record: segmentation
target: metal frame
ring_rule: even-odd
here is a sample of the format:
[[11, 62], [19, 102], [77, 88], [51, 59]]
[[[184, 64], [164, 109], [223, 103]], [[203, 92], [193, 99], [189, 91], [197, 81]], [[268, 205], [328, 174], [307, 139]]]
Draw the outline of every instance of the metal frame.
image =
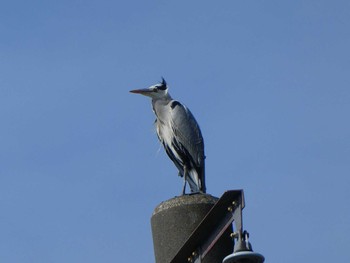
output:
[[245, 206], [243, 190], [230, 190], [225, 192], [204, 218], [184, 244], [172, 260], [171, 263], [186, 262], [200, 263], [210, 251], [223, 234], [231, 225], [233, 221], [235, 221], [236, 231], [242, 233], [242, 210]]

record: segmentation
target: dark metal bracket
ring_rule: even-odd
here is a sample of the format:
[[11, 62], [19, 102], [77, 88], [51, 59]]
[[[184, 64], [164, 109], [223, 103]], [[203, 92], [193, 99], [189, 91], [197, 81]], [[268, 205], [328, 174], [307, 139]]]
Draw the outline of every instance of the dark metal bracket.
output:
[[200, 263], [214, 246], [223, 234], [231, 225], [234, 220], [235, 222], [235, 228], [238, 233], [242, 233], [242, 210], [245, 206], [243, 190], [230, 190], [225, 192], [200, 223], [180, 249], [170, 263], [187, 262]]

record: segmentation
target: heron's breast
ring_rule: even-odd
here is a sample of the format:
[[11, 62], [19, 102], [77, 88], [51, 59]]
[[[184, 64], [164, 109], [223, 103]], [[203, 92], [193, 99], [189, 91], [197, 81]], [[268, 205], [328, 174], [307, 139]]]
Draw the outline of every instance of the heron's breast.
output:
[[165, 123], [158, 120], [157, 123], [157, 133], [162, 142], [164, 142], [169, 145], [171, 145], [172, 139], [174, 135], [170, 125], [168, 125]]

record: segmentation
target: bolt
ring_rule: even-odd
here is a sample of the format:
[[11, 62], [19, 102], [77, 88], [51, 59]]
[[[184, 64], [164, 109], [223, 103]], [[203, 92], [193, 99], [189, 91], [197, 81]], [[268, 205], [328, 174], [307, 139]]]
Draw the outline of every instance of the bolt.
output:
[[228, 209], [229, 212], [232, 212], [233, 210], [232, 206], [229, 206]]
[[237, 237], [238, 235], [238, 233], [236, 232], [234, 232], [230, 234], [230, 237], [233, 239]]
[[188, 257], [187, 261], [189, 262], [193, 262], [193, 261], [192, 257]]

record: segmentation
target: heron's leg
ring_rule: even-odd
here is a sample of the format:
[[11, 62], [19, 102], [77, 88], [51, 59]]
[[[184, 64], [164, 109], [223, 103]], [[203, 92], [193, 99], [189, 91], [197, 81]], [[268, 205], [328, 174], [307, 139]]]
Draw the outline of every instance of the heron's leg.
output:
[[184, 180], [183, 184], [182, 195], [185, 195], [186, 188], [187, 176], [187, 169], [185, 165], [184, 168], [184, 175], [183, 176]]

